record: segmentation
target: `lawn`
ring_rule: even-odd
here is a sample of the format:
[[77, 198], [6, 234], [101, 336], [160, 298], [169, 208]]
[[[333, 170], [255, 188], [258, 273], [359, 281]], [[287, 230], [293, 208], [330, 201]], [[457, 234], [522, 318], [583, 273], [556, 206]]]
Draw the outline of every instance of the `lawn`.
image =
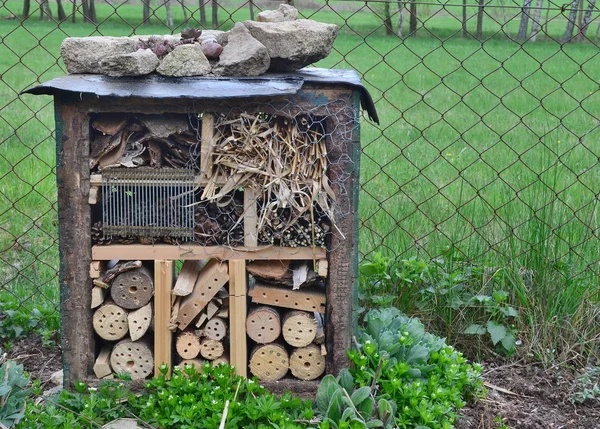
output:
[[[579, 294], [582, 283], [590, 297], [596, 300], [600, 278], [597, 209], [600, 180], [598, 118], [600, 114], [600, 60], [597, 46], [590, 44], [561, 45], [552, 40], [561, 38], [566, 21], [558, 11], [551, 12], [548, 36], [535, 43], [519, 44], [507, 38], [505, 32], [515, 35], [518, 25], [518, 9], [507, 10], [511, 20], [502, 27], [498, 22], [502, 13], [493, 8], [484, 24], [485, 43], [460, 37], [459, 7], [422, 6], [419, 17], [425, 22], [415, 37], [404, 40], [386, 35], [380, 19], [372, 12], [382, 12], [383, 5], [356, 3], [357, 10], [306, 9], [305, 15], [318, 20], [343, 25], [332, 55], [317, 66], [356, 69], [375, 99], [381, 122], [378, 126], [364, 119], [361, 125], [362, 146], [360, 212], [361, 225], [360, 252], [368, 260], [376, 252], [402, 260], [414, 256], [427, 260], [438, 257], [466, 259], [490, 266], [508, 265], [536, 272], [536, 284], [543, 285], [545, 294]], [[21, 3], [10, 0], [0, 10], [0, 72], [0, 261], [0, 299], [5, 307], [22, 301], [28, 310], [51, 314], [57, 302], [56, 193], [54, 178], [53, 108], [49, 97], [18, 96], [21, 90], [64, 73], [58, 54], [61, 41], [65, 36], [155, 34], [170, 31], [155, 18], [151, 26], [140, 26], [141, 6], [125, 4], [117, 8], [98, 4], [99, 25], [64, 23], [39, 22], [36, 15], [23, 24], [3, 18], [21, 11]], [[219, 12], [223, 28], [248, 17], [248, 10], [228, 6]], [[183, 28], [181, 8], [173, 8], [178, 28]], [[471, 18], [468, 29], [474, 31], [476, 18]], [[164, 19], [164, 8], [157, 11], [157, 16]], [[53, 317], [50, 330], [58, 325]], [[568, 289], [576, 278], [576, 289]]]

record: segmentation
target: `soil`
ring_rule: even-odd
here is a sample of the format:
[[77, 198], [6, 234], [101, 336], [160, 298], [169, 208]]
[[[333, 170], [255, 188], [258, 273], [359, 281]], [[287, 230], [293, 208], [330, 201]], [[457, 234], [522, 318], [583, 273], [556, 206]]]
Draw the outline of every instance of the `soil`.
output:
[[555, 368], [547, 369], [535, 364], [520, 364], [516, 363], [501, 365], [490, 363], [484, 365], [484, 380], [488, 391], [487, 398], [462, 410], [460, 420], [456, 424], [457, 429], [476, 429], [501, 428], [501, 421], [509, 428], [520, 429], [600, 429], [600, 401], [596, 399], [589, 399], [582, 404], [575, 405], [568, 400], [576, 387], [574, 381], [577, 375], [575, 371]]
[[12, 342], [12, 346], [8, 352], [7, 357], [23, 365], [25, 369], [33, 379], [39, 379], [43, 383], [47, 383], [53, 373], [62, 369], [61, 352], [59, 346], [45, 347], [41, 338], [39, 335], [32, 335], [27, 337], [16, 339]]

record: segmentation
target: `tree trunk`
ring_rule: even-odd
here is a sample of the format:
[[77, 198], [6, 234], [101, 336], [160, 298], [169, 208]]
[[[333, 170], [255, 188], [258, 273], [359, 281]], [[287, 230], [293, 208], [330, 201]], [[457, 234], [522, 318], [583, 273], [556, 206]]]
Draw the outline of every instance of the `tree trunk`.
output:
[[249, 0], [248, 4], [249, 8], [250, 18], [252, 20], [254, 20], [254, 7], [253, 0]]
[[467, 26], [467, 0], [463, 0], [462, 15], [462, 30], [463, 38], [468, 38], [469, 36]]
[[150, 24], [150, 0], [142, 0], [143, 6], [143, 20], [142, 25], [146, 25]]
[[171, 0], [166, 0], [165, 2], [166, 16], [167, 25], [169, 28], [173, 28], [174, 24], [173, 16], [171, 6]]
[[543, 4], [543, 0], [537, 0], [536, 6], [535, 8], [533, 20], [530, 41], [535, 42], [537, 38], [537, 35], [539, 32], [541, 24], [541, 12]]
[[565, 43], [569, 42], [572, 38], [573, 34], [574, 26], [577, 16], [577, 6], [580, 0], [573, 0], [571, 4], [570, 14], [569, 15], [565, 32], [562, 42]]
[[398, 1], [398, 21], [397, 36], [400, 38], [404, 37], [403, 36], [402, 31], [403, 21], [403, 17], [404, 13], [405, 5], [403, 1]]
[[77, 4], [77, 0], [73, 0], [72, 10], [71, 19], [71, 20], [74, 24], [76, 21]]
[[410, 3], [410, 9], [409, 30], [409, 35], [413, 36], [416, 35], [417, 27], [417, 7], [416, 0], [411, 0]]
[[484, 0], [478, 0], [478, 4], [477, 25], [477, 39], [480, 40], [483, 38], [483, 28], [482, 30], [483, 25], [484, 5]]
[[93, 23], [97, 23], [97, 18], [95, 6], [95, 0], [89, 0], [89, 7], [90, 21]]
[[595, 38], [595, 42], [597, 45], [599, 37], [600, 33], [600, 22], [599, 21], [596, 31]]
[[184, 0], [180, 0], [180, 2], [182, 9], [184, 20], [185, 23], [189, 22], [188, 21], [188, 14], [186, 6]]
[[595, 6], [596, 0], [588, 0], [588, 7], [585, 14], [583, 21], [583, 26], [582, 24], [581, 33], [582, 39], [585, 39], [587, 30], [591, 21], [592, 17], [592, 14], [595, 8]]
[[67, 17], [64, 9], [62, 4], [62, 0], [56, 0], [57, 4], [58, 14], [58, 18], [61, 22], [67, 19]]
[[48, 21], [52, 21], [52, 12], [50, 8], [48, 0], [42, 0], [40, 4], [40, 21], [44, 21], [44, 15], [46, 16], [46, 20]]
[[29, 17], [30, 13], [30, 0], [24, 0], [22, 17], [23, 19], [27, 19]]
[[524, 0], [522, 9], [520, 25], [518, 34], [516, 39], [520, 42], [524, 42], [527, 38], [527, 33], [530, 15], [531, 1], [533, 0]]
[[212, 23], [213, 29], [217, 29], [219, 25], [218, 18], [218, 10], [219, 6], [217, 0], [211, 0], [212, 2]]
[[206, 28], [206, 17], [205, 0], [199, 0], [200, 19], [200, 23], [201, 27]]
[[578, 22], [577, 36], [577, 40], [579, 43], [582, 39], [581, 30], [583, 27], [584, 4], [583, 0], [579, 0], [579, 3], [577, 8], [578, 10], [578, 17], [577, 24]]
[[385, 4], [384, 5], [384, 24], [386, 31], [386, 35], [394, 35], [393, 31], [391, 18], [390, 9], [390, 5], [389, 1], [386, 0]]

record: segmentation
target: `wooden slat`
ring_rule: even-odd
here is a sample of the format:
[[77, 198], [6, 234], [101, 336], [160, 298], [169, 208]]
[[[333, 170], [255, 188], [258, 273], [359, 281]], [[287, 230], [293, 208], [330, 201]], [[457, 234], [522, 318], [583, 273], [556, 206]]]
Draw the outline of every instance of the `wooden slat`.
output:
[[171, 291], [173, 283], [174, 269], [174, 262], [170, 260], [157, 260], [155, 263], [155, 274], [154, 283], [155, 287], [154, 304], [155, 315], [154, 316], [154, 348], [155, 376], [160, 375], [159, 366], [164, 363], [168, 365], [170, 376], [172, 341], [172, 333], [169, 328], [171, 315]]
[[257, 192], [253, 189], [248, 187], [244, 189], [244, 245], [247, 247], [256, 247], [258, 244], [258, 233], [257, 228], [258, 224], [257, 205]]
[[209, 156], [212, 150], [214, 131], [214, 125], [215, 119], [213, 114], [204, 112], [202, 119], [201, 146], [201, 171], [206, 177], [210, 177], [211, 173], [211, 159]]
[[91, 279], [95, 279], [99, 278], [106, 267], [106, 261], [92, 261], [90, 264], [90, 272], [89, 274]]
[[216, 258], [222, 260], [266, 260], [270, 259], [283, 260], [301, 260], [324, 259], [326, 255], [326, 250], [321, 248], [302, 247], [294, 248], [288, 247], [262, 246], [254, 248], [241, 247], [233, 248], [223, 246], [181, 245], [177, 246], [164, 244], [156, 245], [128, 245], [114, 244], [116, 245], [92, 246], [92, 258], [97, 260], [104, 259], [130, 259], [135, 258], [139, 260], [196, 260]]
[[245, 266], [245, 261], [230, 260], [229, 263], [229, 290], [230, 296], [229, 300], [230, 304], [229, 318], [230, 322], [230, 364], [236, 368], [237, 374], [247, 378], [247, 346], [245, 325], [247, 309], [246, 308], [246, 298], [247, 278]]
[[172, 293], [177, 296], [186, 296], [193, 292], [192, 291], [198, 277], [202, 265], [201, 261], [197, 260], [190, 260], [184, 262], [181, 270], [178, 276], [174, 287]]
[[312, 312], [325, 312], [326, 296], [324, 292], [305, 290], [291, 290], [285, 287], [280, 287], [270, 286], [257, 282], [253, 288], [249, 291], [249, 295], [252, 299], [252, 303], [264, 304], [281, 307]]
[[100, 196], [100, 187], [98, 186], [92, 186], [89, 193], [88, 202], [90, 205], [94, 205], [98, 203]]

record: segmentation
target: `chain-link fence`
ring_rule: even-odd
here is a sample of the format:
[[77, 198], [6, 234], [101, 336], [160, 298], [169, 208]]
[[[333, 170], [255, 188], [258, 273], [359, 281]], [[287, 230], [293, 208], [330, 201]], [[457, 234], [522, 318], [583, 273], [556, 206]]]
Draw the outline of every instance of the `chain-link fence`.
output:
[[[595, 0], [578, 0], [565, 4], [541, 0], [519, 3], [497, 0], [430, 2], [296, 0], [295, 4], [303, 17], [338, 24], [341, 29], [332, 54], [317, 66], [356, 69], [374, 97], [381, 121], [379, 127], [364, 118], [361, 132], [362, 150], [360, 210], [360, 252], [365, 259], [377, 252], [399, 258], [434, 258], [451, 256], [497, 266], [510, 261], [527, 270], [541, 262], [559, 271], [567, 278], [600, 276], [597, 209], [600, 184], [600, 150], [598, 122], [600, 106], [598, 40], [600, 22]], [[154, 34], [176, 33], [187, 27], [230, 29], [233, 23], [254, 17], [260, 10], [276, 8], [278, 2], [188, 1], [55, 1], [6, 0], [0, 8], [0, 232], [0, 335], [9, 338], [51, 316], [48, 330], [57, 327], [57, 230], [53, 112], [51, 98], [19, 96], [20, 91], [66, 72], [58, 54], [61, 41], [68, 36]]]

